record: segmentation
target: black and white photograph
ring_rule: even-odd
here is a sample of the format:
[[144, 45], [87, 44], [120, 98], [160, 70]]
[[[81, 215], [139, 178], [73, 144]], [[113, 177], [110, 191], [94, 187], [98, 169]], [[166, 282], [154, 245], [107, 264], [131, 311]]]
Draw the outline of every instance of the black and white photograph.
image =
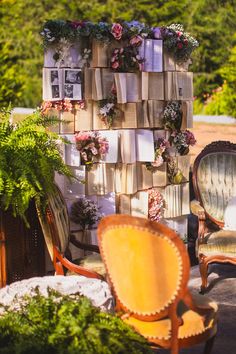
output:
[[65, 84], [64, 87], [64, 93], [65, 97], [69, 98], [73, 98], [73, 85], [67, 84]]
[[58, 70], [51, 70], [51, 84], [54, 85], [59, 85], [59, 81]]
[[65, 84], [81, 84], [81, 70], [65, 70]]
[[52, 98], [60, 98], [59, 85], [52, 85]]

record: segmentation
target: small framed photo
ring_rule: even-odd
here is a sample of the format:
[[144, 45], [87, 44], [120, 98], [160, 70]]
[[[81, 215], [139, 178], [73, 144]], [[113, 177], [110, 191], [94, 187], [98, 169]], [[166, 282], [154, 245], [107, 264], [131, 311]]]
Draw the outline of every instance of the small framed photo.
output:
[[73, 98], [74, 97], [73, 93], [74, 89], [73, 91], [74, 86], [70, 84], [65, 84], [64, 87], [64, 91], [65, 97], [69, 98]]
[[58, 70], [51, 70], [51, 84], [54, 85], [59, 85], [59, 79]]
[[52, 97], [53, 99], [58, 98], [59, 100], [60, 96], [59, 85], [54, 85], [50, 86], [52, 87]]
[[65, 70], [65, 84], [81, 84], [81, 71], [79, 70]]

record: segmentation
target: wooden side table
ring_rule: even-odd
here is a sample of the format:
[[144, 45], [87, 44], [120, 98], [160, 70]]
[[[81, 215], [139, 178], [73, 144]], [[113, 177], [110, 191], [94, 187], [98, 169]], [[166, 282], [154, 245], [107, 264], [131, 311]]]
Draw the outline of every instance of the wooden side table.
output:
[[27, 228], [23, 220], [18, 217], [15, 218], [10, 211], [4, 211], [0, 209], [0, 287], [2, 287], [13, 282], [37, 276], [41, 276], [45, 275], [45, 244], [43, 235], [34, 204], [32, 203], [27, 213], [27, 219], [30, 224], [30, 228]]

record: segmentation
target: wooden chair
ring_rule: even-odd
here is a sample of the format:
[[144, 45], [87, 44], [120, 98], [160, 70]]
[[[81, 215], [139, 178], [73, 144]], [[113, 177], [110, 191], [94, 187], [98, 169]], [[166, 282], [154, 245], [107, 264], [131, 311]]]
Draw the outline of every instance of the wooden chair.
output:
[[149, 220], [120, 214], [107, 216], [102, 219], [98, 226], [98, 238], [101, 255], [107, 272], [108, 281], [111, 285], [116, 302], [116, 311], [121, 314], [124, 321], [132, 326], [145, 337], [147, 338], [153, 348], [171, 348], [171, 354], [178, 354], [179, 348], [191, 346], [206, 340], [205, 353], [210, 353], [217, 327], [216, 321], [217, 305], [202, 295], [192, 296], [187, 287], [189, 276], [190, 267], [188, 255], [184, 244], [177, 234], [166, 226]]
[[[229, 263], [236, 264], [236, 229], [232, 230], [228, 229], [224, 229], [224, 216], [226, 208], [231, 198], [236, 195], [236, 145], [229, 142], [222, 141], [218, 141], [207, 145], [197, 157], [194, 163], [193, 172], [193, 184], [195, 195], [197, 200], [191, 202], [191, 211], [198, 216], [199, 225], [198, 232], [198, 237], [196, 247], [196, 251], [199, 262], [201, 278], [202, 278], [201, 292], [205, 291], [207, 287], [208, 265], [211, 263]], [[236, 211], [234, 216], [232, 216], [232, 220], [236, 218]]]
[[[43, 232], [46, 244], [55, 269], [55, 275], [68, 275], [77, 274], [92, 278], [104, 279], [105, 273], [105, 269], [100, 257], [98, 246], [84, 243], [77, 240], [75, 234], [70, 232], [70, 225], [68, 212], [66, 203], [62, 194], [59, 188], [55, 185], [55, 192], [48, 196], [48, 204], [46, 209], [46, 213], [44, 216], [40, 211], [38, 207], [37, 209], [38, 215]], [[98, 254], [92, 254], [72, 261], [71, 253], [69, 247], [70, 242], [75, 246], [81, 250], [95, 252]]]

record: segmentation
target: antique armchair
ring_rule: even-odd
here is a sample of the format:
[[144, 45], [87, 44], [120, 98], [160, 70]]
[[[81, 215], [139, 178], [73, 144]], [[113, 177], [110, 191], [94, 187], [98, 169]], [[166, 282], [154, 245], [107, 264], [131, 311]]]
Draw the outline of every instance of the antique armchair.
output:
[[132, 326], [145, 337], [147, 338], [153, 348], [162, 348], [171, 349], [171, 354], [179, 353], [179, 348], [191, 346], [205, 340], [205, 354], [210, 352], [217, 329], [216, 319], [217, 311], [217, 305], [202, 295], [192, 296], [187, 287], [189, 276], [190, 267], [188, 255], [184, 244], [177, 234], [166, 226], [146, 219], [121, 214], [107, 216], [102, 219], [98, 226], [98, 238], [100, 251], [107, 273], [107, 280], [110, 284], [116, 301], [116, 311], [121, 314], [123, 320]]
[[[70, 224], [67, 206], [63, 196], [59, 188], [55, 184], [55, 192], [48, 196], [48, 202], [46, 212], [42, 213], [38, 207], [37, 209], [38, 215], [49, 254], [53, 262], [55, 271], [55, 275], [66, 275], [77, 274], [92, 278], [104, 279], [105, 273], [105, 269], [100, 257], [98, 246], [84, 243], [77, 240], [75, 234], [70, 232]], [[72, 261], [71, 253], [69, 247], [70, 242], [71, 243], [78, 248], [84, 251], [90, 251], [91, 254]], [[98, 254], [94, 254], [95, 251]]]
[[236, 144], [224, 141], [216, 141], [206, 146], [196, 159], [193, 168], [193, 184], [195, 195], [197, 200], [191, 202], [191, 209], [192, 213], [198, 216], [199, 225], [198, 230], [198, 236], [196, 246], [196, 253], [199, 260], [200, 272], [202, 281], [201, 288], [201, 292], [205, 291], [207, 287], [208, 265], [211, 263], [228, 263], [236, 264], [236, 209], [232, 212], [232, 206], [230, 219], [226, 220], [226, 215], [229, 214], [229, 208], [236, 196]]

